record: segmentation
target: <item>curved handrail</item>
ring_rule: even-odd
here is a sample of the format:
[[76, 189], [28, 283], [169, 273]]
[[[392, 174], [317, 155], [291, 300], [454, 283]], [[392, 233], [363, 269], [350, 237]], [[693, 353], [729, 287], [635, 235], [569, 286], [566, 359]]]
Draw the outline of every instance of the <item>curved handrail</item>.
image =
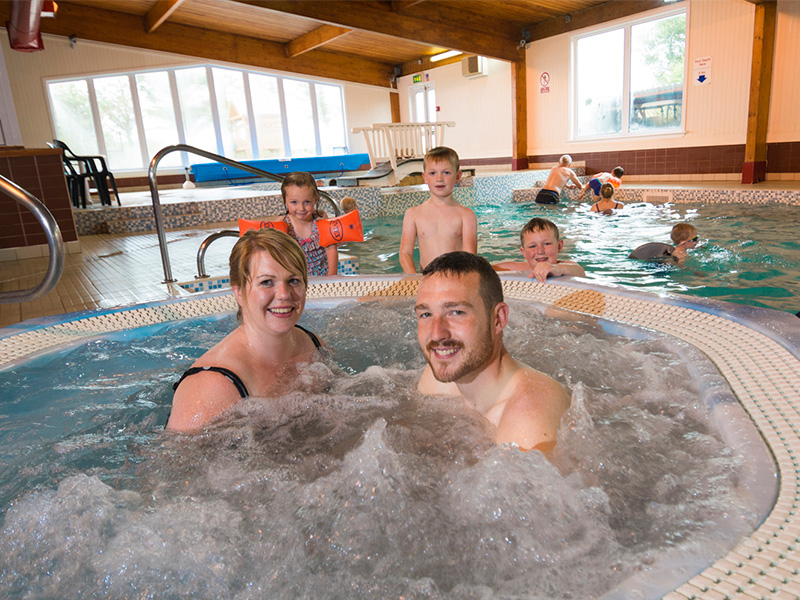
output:
[[[153, 204], [154, 215], [165, 278], [164, 283], [176, 282], [172, 274], [164, 228], [163, 217], [157, 189], [156, 172], [159, 162], [168, 154], [179, 151], [196, 154], [223, 164], [246, 171], [259, 176], [279, 182], [283, 181], [283, 177], [219, 155], [191, 146], [183, 144], [177, 144], [163, 148], [152, 157], [148, 172], [149, 185]], [[320, 190], [320, 196], [328, 200], [333, 207], [334, 214], [339, 217], [341, 210], [335, 199], [326, 192]]]
[[221, 230], [209, 236], [202, 242], [198, 251], [197, 258], [198, 274], [194, 277], [198, 279], [210, 277], [205, 271], [205, 263], [204, 265], [206, 251], [212, 242], [224, 237], [234, 237], [238, 238], [240, 235], [238, 230]]
[[30, 193], [4, 177], [0, 174], [0, 190], [33, 213], [37, 220], [43, 227], [48, 242], [50, 257], [47, 271], [42, 281], [35, 287], [23, 290], [0, 292], [0, 304], [24, 302], [37, 299], [49, 293], [57, 284], [63, 272], [65, 249], [60, 229], [54, 217], [42, 202]]

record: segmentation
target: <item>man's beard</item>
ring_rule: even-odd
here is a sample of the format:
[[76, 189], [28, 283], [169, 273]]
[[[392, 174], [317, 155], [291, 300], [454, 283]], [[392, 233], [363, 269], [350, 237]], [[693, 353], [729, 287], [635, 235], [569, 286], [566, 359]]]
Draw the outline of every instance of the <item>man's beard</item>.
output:
[[[492, 355], [493, 345], [491, 334], [487, 331], [472, 350], [467, 351], [462, 343], [457, 341], [438, 343], [431, 342], [428, 344], [426, 358], [432, 370], [434, 376], [438, 381], [446, 383], [457, 381], [466, 375], [483, 367], [490, 359]], [[435, 367], [431, 360], [432, 347], [456, 347], [461, 349], [459, 363], [449, 366], [438, 363]]]

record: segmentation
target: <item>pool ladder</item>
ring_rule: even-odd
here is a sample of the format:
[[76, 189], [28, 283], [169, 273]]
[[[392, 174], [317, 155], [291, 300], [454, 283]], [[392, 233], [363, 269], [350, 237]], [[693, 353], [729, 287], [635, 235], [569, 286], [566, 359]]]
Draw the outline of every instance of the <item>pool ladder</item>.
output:
[[36, 286], [31, 289], [0, 292], [0, 304], [17, 303], [31, 301], [42, 297], [48, 293], [56, 286], [62, 275], [65, 257], [65, 249], [60, 229], [54, 217], [41, 201], [24, 189], [6, 178], [0, 175], [0, 190], [33, 213], [35, 217], [44, 229], [50, 253], [47, 271], [42, 281]]
[[[173, 152], [180, 151], [199, 155], [222, 164], [232, 167], [278, 182], [283, 182], [283, 176], [271, 173], [243, 163], [185, 144], [178, 144], [165, 147], [155, 154], [151, 161], [148, 171], [149, 184], [154, 212], [154, 216], [164, 272], [164, 283], [171, 283], [176, 281], [172, 274], [158, 189], [156, 175], [158, 165], [165, 156]], [[203, 241], [198, 252], [198, 278], [208, 277], [204, 272], [204, 261], [205, 253], [210, 243], [222, 237], [238, 236], [238, 232], [231, 230], [225, 230], [213, 234]], [[320, 196], [331, 203], [335, 217], [342, 213], [340, 207], [334, 198], [324, 191], [320, 191]]]

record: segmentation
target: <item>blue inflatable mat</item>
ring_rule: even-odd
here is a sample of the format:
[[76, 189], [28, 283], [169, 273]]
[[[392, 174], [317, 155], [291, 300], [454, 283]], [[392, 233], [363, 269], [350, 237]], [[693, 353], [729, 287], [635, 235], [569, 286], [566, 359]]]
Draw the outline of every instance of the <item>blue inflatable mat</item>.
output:
[[[314, 173], [326, 173], [358, 170], [363, 165], [369, 165], [369, 157], [367, 153], [357, 154], [279, 159], [247, 160], [241, 162], [274, 174], [283, 175], [295, 171], [304, 171]], [[196, 182], [215, 181], [255, 177], [255, 175], [246, 171], [214, 162], [209, 163], [201, 163], [190, 165]]]

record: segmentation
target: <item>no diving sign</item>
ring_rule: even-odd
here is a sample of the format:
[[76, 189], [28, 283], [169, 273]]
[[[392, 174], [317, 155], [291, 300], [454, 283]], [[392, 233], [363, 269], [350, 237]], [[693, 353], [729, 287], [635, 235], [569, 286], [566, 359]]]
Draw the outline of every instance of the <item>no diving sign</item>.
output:
[[545, 93], [549, 93], [550, 89], [550, 76], [548, 72], [543, 72], [540, 76], [540, 93], [544, 94]]

